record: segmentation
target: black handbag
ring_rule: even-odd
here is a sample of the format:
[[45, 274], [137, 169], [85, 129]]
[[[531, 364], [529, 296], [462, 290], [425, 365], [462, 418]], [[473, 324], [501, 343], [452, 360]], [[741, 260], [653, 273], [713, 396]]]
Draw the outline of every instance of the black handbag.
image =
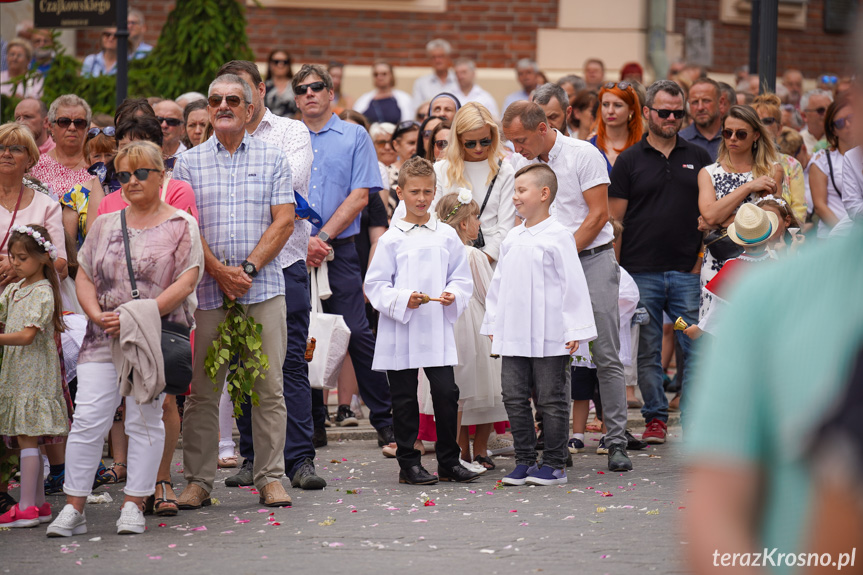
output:
[[[162, 318], [161, 347], [164, 363], [166, 385], [163, 393], [174, 395], [184, 394], [188, 389], [192, 378], [192, 352], [190, 338], [190, 328]], [[132, 291], [132, 299], [139, 299], [140, 294], [137, 289], [132, 264], [129, 240], [124, 209], [121, 213], [121, 223], [126, 260]]]
[[[487, 192], [481, 207], [479, 217], [481, 217], [483, 213], [497, 178], [500, 172], [500, 168], [502, 164], [502, 159], [498, 165], [498, 172], [493, 179], [488, 187]], [[479, 228], [477, 239], [473, 243], [473, 247], [480, 249], [485, 247], [485, 243], [483, 233], [481, 227]]]
[[719, 228], [721, 229], [711, 231], [706, 234], [704, 240], [705, 250], [709, 250], [711, 255], [717, 260], [721, 262], [738, 257], [744, 252], [743, 248], [734, 242], [728, 237], [726, 228]]

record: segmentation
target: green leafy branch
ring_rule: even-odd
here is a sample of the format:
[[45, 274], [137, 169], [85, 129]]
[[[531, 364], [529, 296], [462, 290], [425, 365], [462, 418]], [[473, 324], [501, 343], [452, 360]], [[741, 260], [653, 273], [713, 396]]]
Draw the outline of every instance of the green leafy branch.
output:
[[215, 385], [217, 391], [222, 388], [218, 377], [226, 365], [228, 369], [226, 386], [233, 404], [235, 417], [241, 416], [242, 404], [250, 400], [253, 406], [259, 406], [258, 394], [253, 390], [256, 380], [263, 377], [269, 369], [268, 356], [262, 352], [262, 336], [263, 326], [255, 321], [241, 303], [223, 297], [223, 308], [227, 311], [225, 319], [218, 325], [218, 335], [208, 350], [204, 365], [207, 375]]

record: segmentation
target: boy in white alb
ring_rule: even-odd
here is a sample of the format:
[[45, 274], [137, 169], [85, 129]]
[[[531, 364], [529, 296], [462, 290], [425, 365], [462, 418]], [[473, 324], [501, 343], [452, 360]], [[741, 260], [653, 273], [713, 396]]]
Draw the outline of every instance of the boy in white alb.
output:
[[[514, 204], [524, 223], [509, 232], [501, 247], [501, 256], [486, 298], [486, 313], [481, 332], [492, 337], [492, 352], [502, 356], [502, 394], [512, 430], [517, 467], [501, 481], [509, 485], [546, 485], [565, 484], [570, 400], [570, 388], [566, 377], [571, 355], [596, 337], [597, 333], [587, 285], [572, 234], [548, 213], [557, 191], [557, 179], [552, 169], [543, 164], [531, 164], [516, 172]], [[530, 403], [532, 382], [536, 387], [537, 407], [542, 409], [545, 444], [542, 467], [537, 467], [536, 436]]]
[[[440, 222], [429, 213], [435, 193], [435, 177], [432, 163], [416, 156], [404, 164], [400, 171], [397, 192], [406, 209], [404, 218], [395, 223], [379, 240], [365, 279], [365, 292], [369, 301], [380, 313], [373, 365], [373, 370], [386, 371], [391, 393], [400, 483], [427, 485], [442, 481], [470, 482], [479, 476], [460, 465], [457, 426], [459, 391], [454, 379], [453, 366], [458, 363], [453, 326], [468, 304], [473, 290], [472, 278], [464, 246], [453, 228]], [[414, 448], [419, 428], [418, 371], [421, 367], [429, 380], [436, 421], [438, 472], [437, 478], [422, 467], [420, 452]]]

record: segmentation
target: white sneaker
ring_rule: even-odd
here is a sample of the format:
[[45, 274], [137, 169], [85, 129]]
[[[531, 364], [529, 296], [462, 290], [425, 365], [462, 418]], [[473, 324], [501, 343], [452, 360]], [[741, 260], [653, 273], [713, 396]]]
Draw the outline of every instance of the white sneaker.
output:
[[46, 533], [48, 537], [70, 537], [74, 535], [87, 534], [86, 518], [84, 513], [80, 513], [70, 504], [66, 504], [54, 520], [48, 527]]
[[484, 466], [478, 463], [472, 462], [468, 462], [464, 460], [460, 459], [460, 464], [466, 469], [470, 471], [479, 474], [483, 474], [488, 470]]
[[126, 502], [123, 506], [120, 516], [116, 523], [118, 534], [139, 534], [144, 533], [146, 524], [144, 515], [136, 503], [131, 502]]

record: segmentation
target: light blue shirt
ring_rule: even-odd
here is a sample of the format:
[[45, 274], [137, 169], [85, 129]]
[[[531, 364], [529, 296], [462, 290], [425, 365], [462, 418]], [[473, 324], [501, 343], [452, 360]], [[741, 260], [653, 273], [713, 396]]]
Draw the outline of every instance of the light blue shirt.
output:
[[[321, 217], [325, 224], [355, 188], [368, 188], [370, 193], [376, 193], [383, 187], [376, 154], [370, 135], [360, 126], [347, 123], [334, 114], [318, 134], [309, 129], [314, 157], [309, 188], [309, 204]], [[338, 237], [344, 238], [358, 234], [360, 230], [360, 214]], [[320, 228], [314, 227], [312, 232], [316, 235]]]

